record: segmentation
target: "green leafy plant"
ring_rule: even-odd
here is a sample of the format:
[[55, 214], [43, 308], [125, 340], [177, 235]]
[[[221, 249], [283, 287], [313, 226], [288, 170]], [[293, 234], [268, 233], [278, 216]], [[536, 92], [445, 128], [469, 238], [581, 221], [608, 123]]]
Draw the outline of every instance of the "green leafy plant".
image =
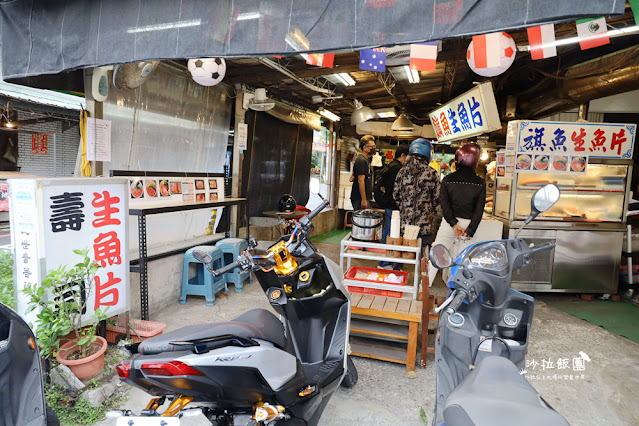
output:
[[61, 344], [65, 344], [61, 340], [72, 332], [72, 339], [76, 341], [81, 353], [80, 358], [88, 357], [87, 351], [91, 344], [97, 340], [96, 329], [98, 322], [107, 318], [106, 310], [96, 309], [92, 317], [97, 320], [86, 326], [82, 327], [82, 316], [85, 311], [91, 294], [94, 289], [94, 281], [95, 275], [100, 265], [91, 260], [88, 254], [88, 249], [73, 251], [80, 256], [83, 260], [70, 269], [63, 265], [57, 269], [51, 270], [41, 284], [26, 287], [23, 292], [30, 297], [27, 313], [39, 308], [36, 336], [43, 356], [54, 357]]
[[105, 418], [106, 412], [110, 410], [115, 409], [127, 400], [117, 392], [109, 398], [99, 407], [93, 407], [86, 399], [72, 397], [61, 387], [55, 384], [45, 385], [45, 392], [47, 403], [57, 414], [62, 425], [92, 425]]
[[420, 420], [422, 423], [427, 425], [428, 423], [428, 418], [423, 408], [421, 406], [420, 408]]
[[13, 282], [13, 257], [11, 251], [0, 250], [0, 302], [13, 308], [15, 304]]

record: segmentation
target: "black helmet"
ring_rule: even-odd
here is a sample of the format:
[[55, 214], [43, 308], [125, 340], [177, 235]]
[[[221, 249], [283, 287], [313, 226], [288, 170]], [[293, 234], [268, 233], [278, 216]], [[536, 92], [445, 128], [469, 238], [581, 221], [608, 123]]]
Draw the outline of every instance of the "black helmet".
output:
[[285, 212], [289, 213], [295, 211], [297, 205], [295, 200], [292, 195], [288, 194], [286, 194], [282, 196], [278, 202], [278, 211], [281, 212]]

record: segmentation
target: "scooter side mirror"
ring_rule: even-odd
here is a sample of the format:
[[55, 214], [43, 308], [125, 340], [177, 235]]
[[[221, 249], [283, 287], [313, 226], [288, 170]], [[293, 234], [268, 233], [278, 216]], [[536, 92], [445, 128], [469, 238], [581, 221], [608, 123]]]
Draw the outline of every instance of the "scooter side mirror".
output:
[[525, 222], [527, 224], [533, 220], [541, 213], [551, 208], [559, 199], [560, 195], [560, 191], [557, 185], [553, 184], [548, 184], [536, 191], [531, 200], [531, 211], [530, 215]]
[[560, 198], [560, 190], [558, 186], [554, 184], [548, 184], [537, 190], [531, 199], [531, 212], [529, 216], [517, 231], [514, 238], [517, 238], [523, 227], [531, 222], [541, 213], [551, 208]]
[[211, 263], [212, 261], [212, 256], [206, 252], [197, 249], [192, 252], [192, 253], [196, 260], [197, 260], [202, 263], [207, 264]]
[[314, 177], [310, 179], [310, 190], [311, 194], [316, 195], [318, 195], [320, 192], [320, 182], [318, 178]]
[[454, 265], [455, 263], [450, 253], [446, 247], [441, 244], [437, 244], [439, 245], [432, 246], [430, 250], [430, 261], [436, 268], [441, 269], [449, 267]]

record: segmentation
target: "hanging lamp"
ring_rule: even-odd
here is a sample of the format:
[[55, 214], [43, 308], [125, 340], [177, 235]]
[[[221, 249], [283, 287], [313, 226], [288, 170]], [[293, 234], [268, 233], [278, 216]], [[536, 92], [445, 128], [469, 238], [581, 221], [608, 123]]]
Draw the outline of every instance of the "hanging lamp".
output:
[[414, 126], [413, 124], [408, 118], [405, 113], [406, 112], [402, 112], [398, 118], [394, 121], [391, 127], [392, 131], [409, 131], [413, 130]]
[[356, 125], [369, 120], [377, 117], [377, 114], [369, 107], [364, 106], [361, 102], [356, 99], [354, 101], [355, 108], [351, 116], [351, 125], [357, 126]]

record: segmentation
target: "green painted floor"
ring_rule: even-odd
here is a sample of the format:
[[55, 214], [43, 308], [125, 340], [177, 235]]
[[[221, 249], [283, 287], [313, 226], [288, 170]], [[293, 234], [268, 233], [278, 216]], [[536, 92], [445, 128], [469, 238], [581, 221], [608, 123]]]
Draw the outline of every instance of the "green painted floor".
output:
[[311, 237], [310, 240], [315, 243], [336, 244], [340, 244], [341, 240], [350, 232], [350, 229], [346, 230], [332, 230], [332, 231], [314, 236]]
[[589, 301], [570, 298], [547, 295], [537, 295], [538, 299], [555, 308], [595, 325], [602, 327], [611, 332], [627, 338], [635, 343], [639, 343], [639, 307], [627, 302], [616, 302], [608, 300], [596, 300]]

